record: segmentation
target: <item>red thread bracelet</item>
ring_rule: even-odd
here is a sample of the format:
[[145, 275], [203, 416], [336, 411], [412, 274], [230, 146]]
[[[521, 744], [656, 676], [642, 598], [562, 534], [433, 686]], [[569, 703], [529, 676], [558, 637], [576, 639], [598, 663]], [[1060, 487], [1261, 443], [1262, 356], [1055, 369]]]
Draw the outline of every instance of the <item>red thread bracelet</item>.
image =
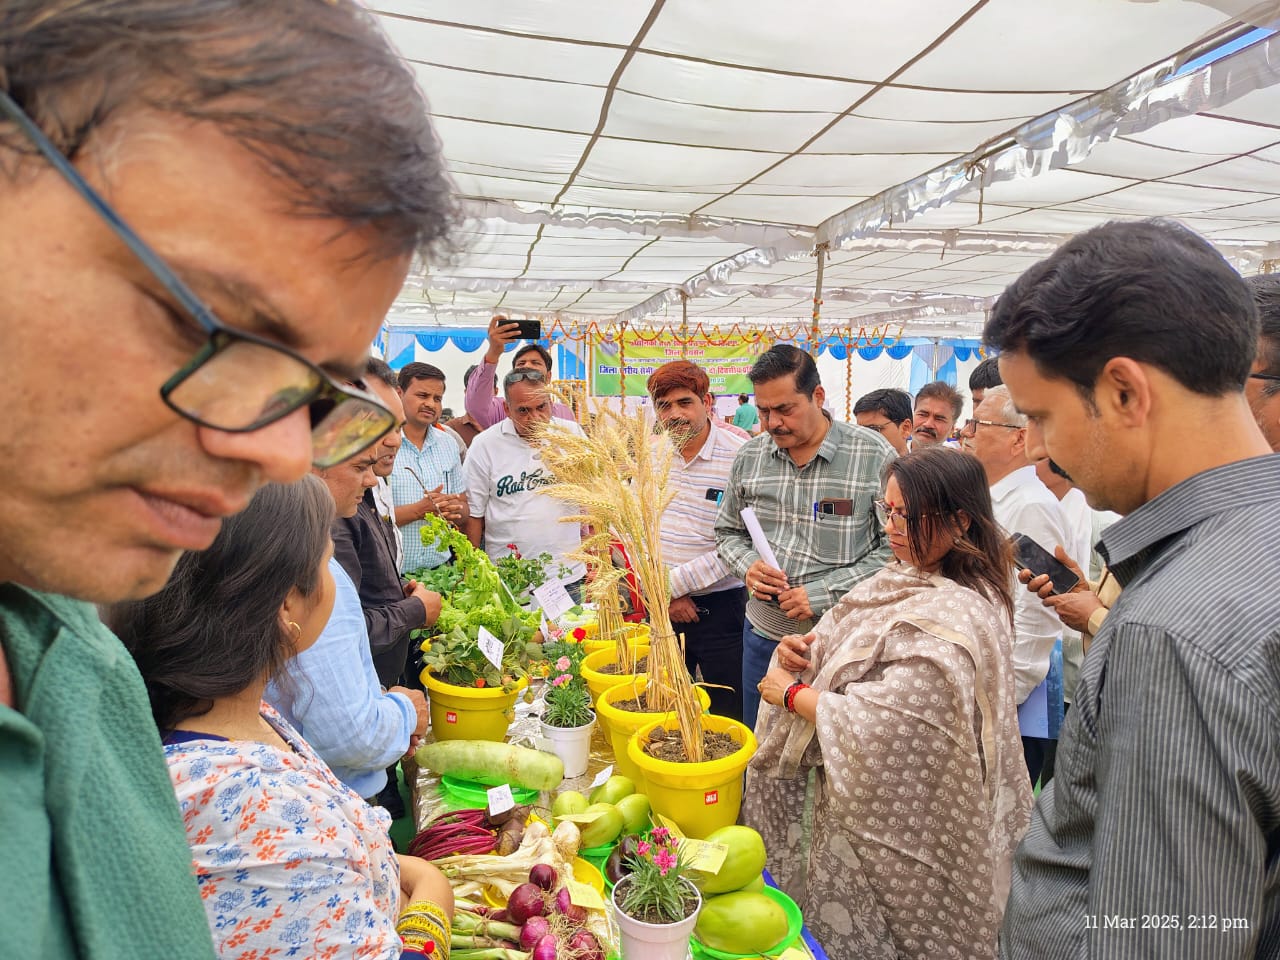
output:
[[783, 704], [786, 711], [790, 713], [795, 713], [794, 703], [796, 697], [801, 690], [809, 688], [809, 685], [797, 680], [790, 685], [784, 693]]

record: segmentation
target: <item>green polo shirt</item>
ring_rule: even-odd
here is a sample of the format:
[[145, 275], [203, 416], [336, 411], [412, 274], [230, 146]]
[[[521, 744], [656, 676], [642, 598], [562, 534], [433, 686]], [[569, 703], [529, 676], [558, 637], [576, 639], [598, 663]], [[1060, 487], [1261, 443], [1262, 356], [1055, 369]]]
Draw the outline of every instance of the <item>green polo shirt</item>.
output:
[[214, 960], [209, 926], [193, 874], [191, 856], [141, 677], [122, 643], [101, 624], [91, 605], [0, 583], [0, 635], [12, 679], [16, 710], [0, 706], [0, 945], [0, 953], [17, 958], [78, 958], [89, 960]]

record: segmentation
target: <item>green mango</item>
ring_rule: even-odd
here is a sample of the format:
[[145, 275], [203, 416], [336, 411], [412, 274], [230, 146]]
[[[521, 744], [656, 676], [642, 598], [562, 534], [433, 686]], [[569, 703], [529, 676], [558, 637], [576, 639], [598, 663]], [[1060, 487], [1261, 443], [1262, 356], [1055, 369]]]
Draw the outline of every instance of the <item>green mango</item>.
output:
[[636, 793], [635, 783], [628, 777], [616, 774], [610, 777], [605, 783], [593, 789], [589, 795], [589, 802], [593, 804], [600, 803], [615, 804], [624, 797]]
[[740, 825], [730, 825], [716, 830], [705, 838], [706, 842], [725, 844], [728, 848], [728, 853], [719, 871], [715, 874], [695, 872], [690, 877], [703, 893], [708, 895], [721, 894], [741, 889], [760, 875], [766, 865], [766, 850], [760, 834], [752, 828]]
[[615, 805], [622, 815], [624, 822], [624, 828], [627, 833], [642, 833], [650, 824], [650, 801], [644, 794], [633, 793], [617, 801]]
[[623, 815], [613, 804], [603, 803], [589, 805], [582, 815], [599, 814], [591, 821], [579, 824], [581, 831], [581, 848], [590, 848], [612, 843], [621, 835], [624, 826]]
[[777, 946], [785, 937], [788, 931], [788, 918], [782, 906], [761, 892], [735, 891], [706, 899], [700, 912], [695, 927], [695, 936], [704, 946], [727, 953], [750, 954], [764, 954]]
[[589, 805], [587, 798], [577, 791], [567, 790], [557, 795], [554, 799], [551, 809], [552, 818], [558, 818], [567, 815], [583, 813]]

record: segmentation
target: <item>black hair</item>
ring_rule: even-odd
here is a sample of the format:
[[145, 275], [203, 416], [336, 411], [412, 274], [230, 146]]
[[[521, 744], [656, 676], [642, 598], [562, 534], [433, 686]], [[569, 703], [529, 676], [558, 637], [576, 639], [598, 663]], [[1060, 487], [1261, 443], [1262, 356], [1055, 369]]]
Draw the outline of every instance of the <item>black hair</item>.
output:
[[958, 420], [963, 408], [964, 399], [961, 393], [945, 381], [937, 380], [926, 384], [920, 388], [915, 397], [915, 405], [918, 406], [920, 400], [932, 398], [941, 400], [950, 404], [953, 412], [953, 420]]
[[969, 375], [968, 385], [971, 392], [980, 389], [984, 390], [1004, 384], [998, 368], [998, 357], [990, 356], [982, 360]]
[[263, 677], [280, 679], [282, 665], [296, 653], [294, 636], [282, 622], [279, 609], [292, 589], [310, 597], [319, 586], [320, 564], [330, 544], [335, 507], [326, 485], [312, 474], [290, 485], [270, 483], [261, 488], [244, 511], [224, 520], [221, 531], [206, 551], [184, 553], [164, 589], [147, 599], [107, 607], [104, 619], [133, 656], [146, 686], [156, 724], [163, 733], [175, 729], [183, 720], [206, 714], [216, 700], [241, 693]]
[[859, 398], [853, 407], [853, 414], [868, 413], [880, 413], [889, 421], [896, 425], [913, 419], [912, 398], [907, 392], [897, 389], [885, 388], [872, 391]]
[[1178, 223], [1159, 219], [1133, 222], [1111, 222], [1079, 234], [1014, 281], [998, 299], [984, 330], [984, 342], [1000, 351], [1023, 351], [1046, 376], [1067, 379], [1090, 403], [1101, 368], [1120, 355], [1158, 368], [1189, 390], [1208, 397], [1242, 390], [1256, 354], [1259, 327], [1258, 312], [1246, 283], [1207, 241]]
[[419, 379], [439, 379], [443, 385], [446, 381], [445, 374], [438, 367], [421, 362], [411, 362], [400, 369], [398, 376], [398, 387], [403, 392], [408, 390], [412, 381]]
[[[1264, 364], [1259, 372], [1280, 377], [1280, 274], [1252, 276], [1246, 279], [1258, 310], [1260, 324], [1257, 357]], [[1273, 396], [1280, 392], [1280, 381], [1263, 381], [1262, 393], [1266, 396]]]
[[549, 375], [553, 368], [551, 355], [549, 351], [537, 343], [530, 342], [519, 348], [515, 353], [513, 357], [513, 364], [518, 362], [523, 355], [530, 352], [535, 352], [539, 354], [544, 362]]
[[[69, 158], [75, 159], [96, 131], [121, 115], [147, 110], [213, 124], [252, 153], [281, 184], [281, 200], [299, 216], [333, 218], [351, 227], [373, 227], [376, 256], [393, 256], [445, 246], [458, 214], [440, 147], [413, 72], [395, 52], [370, 13], [354, 0], [198, 0], [7, 0], [0, 22], [0, 83]], [[0, 127], [0, 142], [12, 151], [34, 151], [15, 126]]]
[[740, 405], [745, 405], [749, 399], [747, 394], [738, 394], [738, 400]]
[[[1001, 604], [1011, 619], [1013, 615], [1012, 574], [1012, 548], [995, 521], [988, 481], [981, 463], [971, 454], [927, 444], [887, 463], [884, 472], [885, 481], [891, 476], [897, 480], [908, 515], [906, 536], [911, 554], [919, 557], [934, 539], [935, 531], [941, 528], [956, 541], [941, 561], [938, 573]], [[966, 530], [957, 517], [963, 512], [970, 521]]]
[[365, 372], [368, 377], [382, 381], [394, 390], [399, 388], [398, 376], [386, 361], [377, 357], [371, 356], [367, 359]]
[[747, 376], [753, 385], [778, 379], [789, 375], [793, 376], [796, 391], [812, 399], [816, 389], [820, 384], [818, 369], [812, 357], [804, 351], [790, 344], [777, 344], [758, 357]]

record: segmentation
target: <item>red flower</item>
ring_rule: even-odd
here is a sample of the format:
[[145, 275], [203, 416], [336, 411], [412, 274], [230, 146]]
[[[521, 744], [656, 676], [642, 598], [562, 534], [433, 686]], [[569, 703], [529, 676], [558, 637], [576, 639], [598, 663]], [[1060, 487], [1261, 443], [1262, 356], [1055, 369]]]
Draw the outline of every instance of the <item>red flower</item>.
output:
[[484, 688], [486, 684], [483, 677], [478, 677], [475, 682], [475, 686], [478, 688]]
[[573, 630], [571, 635], [575, 640], [580, 642], [585, 640], [587, 634], [584, 628], [578, 627]]

